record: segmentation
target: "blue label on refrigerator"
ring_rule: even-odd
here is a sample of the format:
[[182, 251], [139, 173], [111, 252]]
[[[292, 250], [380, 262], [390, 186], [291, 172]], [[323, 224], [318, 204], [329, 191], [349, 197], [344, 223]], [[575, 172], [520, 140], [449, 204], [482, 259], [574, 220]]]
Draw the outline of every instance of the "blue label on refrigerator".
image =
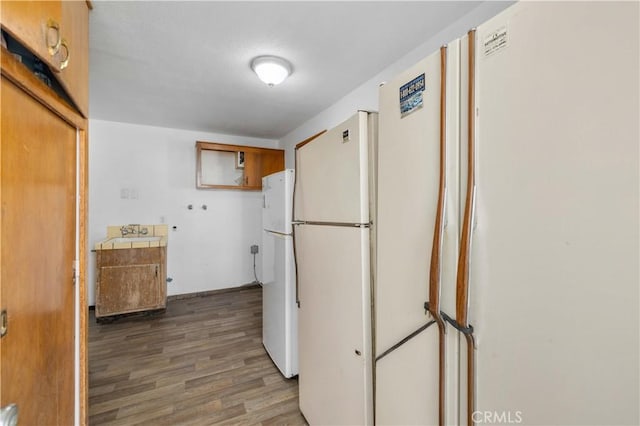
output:
[[425, 82], [425, 75], [424, 73], [400, 87], [399, 92], [401, 117], [403, 117], [422, 107], [423, 103], [423, 93], [426, 87]]

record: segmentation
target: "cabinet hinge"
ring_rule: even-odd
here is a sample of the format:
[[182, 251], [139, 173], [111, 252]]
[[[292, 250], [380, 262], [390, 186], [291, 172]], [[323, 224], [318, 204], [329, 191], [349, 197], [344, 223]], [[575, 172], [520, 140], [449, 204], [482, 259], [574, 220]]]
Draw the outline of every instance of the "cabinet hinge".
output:
[[78, 277], [79, 277], [79, 271], [80, 267], [78, 259], [73, 261], [72, 270], [72, 281], [74, 286], [76, 285]]
[[7, 310], [3, 309], [0, 314], [0, 338], [4, 337], [7, 333], [8, 329], [8, 319]]

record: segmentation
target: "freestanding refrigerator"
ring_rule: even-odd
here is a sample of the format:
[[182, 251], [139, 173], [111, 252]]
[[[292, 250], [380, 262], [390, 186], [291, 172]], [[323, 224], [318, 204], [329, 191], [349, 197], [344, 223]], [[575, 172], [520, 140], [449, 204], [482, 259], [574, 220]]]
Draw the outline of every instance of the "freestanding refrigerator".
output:
[[263, 195], [263, 228], [262, 255], [263, 309], [263, 345], [275, 364], [284, 376], [288, 378], [295, 376], [298, 372], [297, 345], [297, 308], [295, 300], [295, 273], [291, 225], [294, 177], [294, 170], [288, 169], [262, 178]]
[[[637, 2], [521, 2], [512, 6], [380, 88], [376, 311], [376, 419], [378, 424], [639, 424], [639, 404], [639, 195], [640, 37]], [[438, 330], [438, 313], [444, 324], [444, 340]]]
[[[458, 226], [459, 122], [459, 41], [454, 41], [389, 81], [380, 90], [378, 168], [378, 251], [376, 301], [376, 422], [380, 424], [438, 424], [440, 419], [451, 425], [457, 423], [458, 336], [446, 328], [441, 312], [451, 315], [455, 314], [455, 281], [459, 234]], [[429, 301], [429, 310], [424, 304]]]
[[296, 150], [296, 185], [294, 201], [294, 235], [297, 265], [299, 312], [299, 402], [301, 411], [310, 424], [364, 425], [373, 423], [372, 355], [372, 268], [375, 262], [372, 256], [375, 239], [371, 225], [375, 214], [375, 157], [377, 114], [361, 111], [348, 120]]

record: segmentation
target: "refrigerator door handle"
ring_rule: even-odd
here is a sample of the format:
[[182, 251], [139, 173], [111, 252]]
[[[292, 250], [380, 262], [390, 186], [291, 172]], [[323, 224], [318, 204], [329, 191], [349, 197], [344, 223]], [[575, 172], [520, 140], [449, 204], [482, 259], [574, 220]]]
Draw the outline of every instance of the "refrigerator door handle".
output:
[[446, 101], [447, 45], [440, 48], [440, 121], [439, 144], [440, 148], [439, 165], [439, 182], [435, 224], [430, 264], [429, 287], [429, 302], [425, 306], [438, 326], [439, 338], [439, 425], [445, 425], [446, 400], [445, 383], [446, 374], [445, 367], [445, 325], [440, 308], [442, 251], [444, 235], [446, 195], [446, 188], [447, 184], [446, 177], [447, 154], [446, 127]]
[[462, 220], [462, 228], [456, 279], [456, 321], [463, 327], [468, 327], [469, 283], [470, 259], [472, 236], [474, 222], [476, 202], [475, 159], [475, 117], [473, 113], [475, 109], [475, 77], [474, 73], [475, 63], [475, 28], [469, 32], [469, 75], [468, 134], [467, 183], [464, 214]]
[[468, 134], [467, 183], [464, 215], [462, 221], [462, 230], [456, 280], [456, 321], [460, 330], [468, 330], [468, 332], [463, 331], [467, 346], [467, 398], [466, 402], [467, 408], [467, 425], [475, 425], [473, 415], [475, 408], [475, 341], [472, 328], [469, 323], [468, 313], [469, 301], [469, 277], [472, 234], [474, 225], [476, 193], [475, 170], [475, 113], [476, 109], [475, 100], [475, 67], [476, 29], [471, 29], [468, 34]]
[[295, 300], [297, 308], [300, 308], [299, 288], [298, 267], [298, 258], [296, 248], [296, 226], [305, 223], [296, 220], [296, 191], [299, 184], [298, 173], [298, 146], [296, 146], [294, 150], [294, 183], [292, 193], [292, 220], [291, 225], [293, 254], [293, 258], [295, 277]]
[[267, 230], [265, 228], [265, 232], [271, 235], [282, 238], [283, 237], [292, 236], [292, 234], [282, 232]]
[[442, 323], [440, 316], [441, 272], [441, 254], [443, 242], [446, 185], [447, 187], [446, 174], [447, 151], [446, 140], [446, 74], [447, 50], [446, 46], [442, 46], [440, 50], [441, 65], [440, 68], [441, 75], [440, 94], [440, 127], [439, 146], [440, 150], [439, 163], [439, 182], [434, 231], [430, 263], [429, 288], [429, 305], [431, 314], [437, 322]]

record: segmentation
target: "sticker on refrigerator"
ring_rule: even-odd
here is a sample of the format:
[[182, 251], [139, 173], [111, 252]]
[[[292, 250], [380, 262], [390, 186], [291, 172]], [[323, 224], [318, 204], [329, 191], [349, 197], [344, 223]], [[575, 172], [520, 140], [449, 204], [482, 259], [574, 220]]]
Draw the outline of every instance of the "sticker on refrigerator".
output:
[[423, 93], [425, 90], [425, 75], [424, 73], [400, 87], [399, 92], [401, 117], [405, 117], [423, 106]]
[[508, 42], [507, 29], [508, 27], [504, 26], [499, 29], [490, 33], [485, 36], [483, 42], [483, 46], [484, 56], [486, 57], [491, 55], [506, 47]]
[[348, 129], [342, 132], [342, 140], [344, 144], [350, 140], [350, 133]]

